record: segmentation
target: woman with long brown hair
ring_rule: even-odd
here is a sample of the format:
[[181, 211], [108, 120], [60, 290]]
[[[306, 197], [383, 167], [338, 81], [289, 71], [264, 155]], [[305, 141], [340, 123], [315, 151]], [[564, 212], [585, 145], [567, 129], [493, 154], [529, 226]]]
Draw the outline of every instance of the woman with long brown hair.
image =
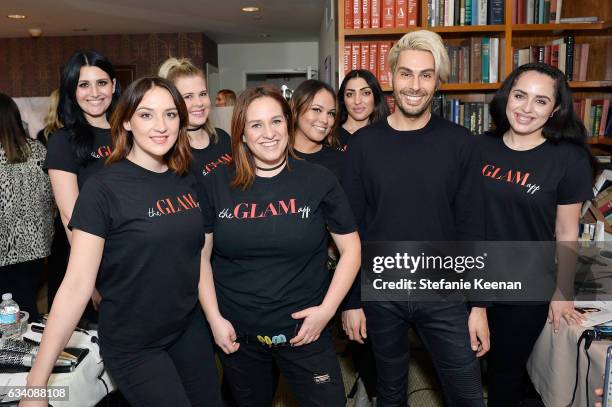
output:
[[[291, 111], [277, 88], [264, 85], [245, 90], [237, 100], [232, 121], [232, 149], [235, 166], [221, 168], [216, 176], [207, 180], [201, 201], [206, 233], [201, 290], [205, 312], [217, 344], [223, 351], [220, 356], [226, 378], [238, 406], [269, 406], [273, 399], [276, 379], [274, 365], [286, 377], [301, 406], [345, 406], [342, 379], [328, 324], [352, 283], [360, 265], [360, 243], [347, 199], [338, 182], [328, 169], [295, 158], [292, 151]], [[340, 258], [332, 281], [326, 266], [328, 229], [339, 250]]]
[[46, 386], [55, 360], [69, 338], [96, 284], [101, 294], [99, 328], [100, 348], [106, 367], [131, 406], [221, 406], [211, 342], [198, 300], [201, 253], [204, 235], [196, 190], [197, 181], [188, 171], [191, 156], [186, 132], [187, 112], [181, 96], [171, 83], [161, 78], [147, 77], [135, 81], [124, 93], [111, 119], [114, 150], [108, 159], [106, 167], [90, 178], [79, 195], [69, 225], [73, 232], [72, 247], [67, 272], [53, 304], [37, 358], [27, 380], [28, 386]]

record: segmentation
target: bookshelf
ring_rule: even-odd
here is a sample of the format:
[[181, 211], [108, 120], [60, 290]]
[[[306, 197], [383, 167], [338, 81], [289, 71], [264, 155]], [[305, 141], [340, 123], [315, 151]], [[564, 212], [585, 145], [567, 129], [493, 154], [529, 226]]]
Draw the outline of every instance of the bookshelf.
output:
[[[512, 69], [513, 63], [513, 48], [518, 49], [535, 45], [547, 44], [558, 38], [570, 35], [574, 36], [576, 44], [590, 43], [589, 56], [586, 73], [586, 81], [569, 81], [575, 98], [593, 98], [608, 99], [612, 98], [612, 76], [607, 62], [611, 57], [609, 48], [612, 41], [612, 9], [608, 0], [563, 0], [561, 18], [596, 16], [598, 21], [590, 23], [581, 23], [513, 24], [515, 0], [505, 0], [503, 7], [503, 24], [491, 25], [439, 26], [428, 27], [429, 17], [428, 0], [416, 0], [417, 12], [416, 25], [400, 28], [345, 28], [345, 12], [347, 4], [351, 5], [353, 0], [338, 0], [338, 22], [339, 82], [343, 79], [345, 70], [344, 61], [345, 43], [381, 41], [394, 42], [407, 32], [422, 29], [427, 29], [439, 33], [449, 46], [459, 47], [472, 37], [499, 37], [499, 82], [503, 80]], [[489, 100], [501, 84], [497, 83], [448, 83], [441, 86], [440, 92], [452, 98], [467, 100], [476, 93], [482, 93], [484, 100]], [[592, 137], [589, 141], [596, 153], [610, 154], [612, 150], [612, 137]], [[383, 84], [383, 91], [391, 92], [391, 87]], [[381, 15], [381, 27], [383, 26], [383, 16]]]

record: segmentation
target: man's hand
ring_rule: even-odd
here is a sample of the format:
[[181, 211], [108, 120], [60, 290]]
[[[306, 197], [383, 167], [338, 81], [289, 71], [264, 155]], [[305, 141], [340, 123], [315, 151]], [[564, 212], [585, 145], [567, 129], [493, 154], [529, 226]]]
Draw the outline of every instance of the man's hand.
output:
[[476, 356], [480, 357], [487, 353], [490, 349], [490, 334], [486, 312], [486, 308], [474, 307], [471, 311], [468, 320], [468, 326], [470, 337], [471, 349], [476, 352]]
[[343, 311], [341, 317], [343, 329], [351, 341], [352, 340], [364, 345], [364, 341], [367, 337], [366, 321], [366, 317], [364, 312], [362, 308], [352, 309]]

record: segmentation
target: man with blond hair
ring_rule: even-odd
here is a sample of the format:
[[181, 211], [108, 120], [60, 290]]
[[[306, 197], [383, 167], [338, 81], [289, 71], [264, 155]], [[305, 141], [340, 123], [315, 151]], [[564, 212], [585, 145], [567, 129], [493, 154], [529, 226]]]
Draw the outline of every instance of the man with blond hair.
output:
[[[435, 92], [449, 78], [449, 58], [440, 36], [430, 31], [422, 30], [406, 34], [391, 49], [389, 57], [396, 111], [385, 119], [357, 131], [349, 143], [342, 175], [343, 185], [353, 208], [363, 241], [475, 241], [484, 239], [483, 209], [483, 191], [479, 174], [480, 160], [473, 136], [464, 128], [432, 114], [431, 106]], [[345, 329], [351, 338], [360, 340], [367, 335], [371, 342], [376, 362], [378, 407], [406, 406], [409, 353], [407, 333], [410, 326], [414, 326], [429, 352], [439, 376], [447, 406], [484, 406], [478, 358], [489, 350], [489, 333], [485, 307], [468, 307], [462, 302], [426, 302], [412, 301], [363, 301], [363, 309], [350, 310], [347, 318], [343, 318]], [[354, 300], [356, 289], [349, 300]]]

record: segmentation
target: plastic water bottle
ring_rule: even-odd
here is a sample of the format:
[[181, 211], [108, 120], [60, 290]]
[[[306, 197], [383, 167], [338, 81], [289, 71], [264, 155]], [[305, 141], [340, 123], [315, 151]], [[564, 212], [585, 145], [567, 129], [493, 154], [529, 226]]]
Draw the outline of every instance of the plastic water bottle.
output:
[[18, 305], [12, 298], [12, 293], [6, 293], [2, 295], [2, 301], [0, 304], [0, 324], [12, 324], [18, 322], [20, 309]]

